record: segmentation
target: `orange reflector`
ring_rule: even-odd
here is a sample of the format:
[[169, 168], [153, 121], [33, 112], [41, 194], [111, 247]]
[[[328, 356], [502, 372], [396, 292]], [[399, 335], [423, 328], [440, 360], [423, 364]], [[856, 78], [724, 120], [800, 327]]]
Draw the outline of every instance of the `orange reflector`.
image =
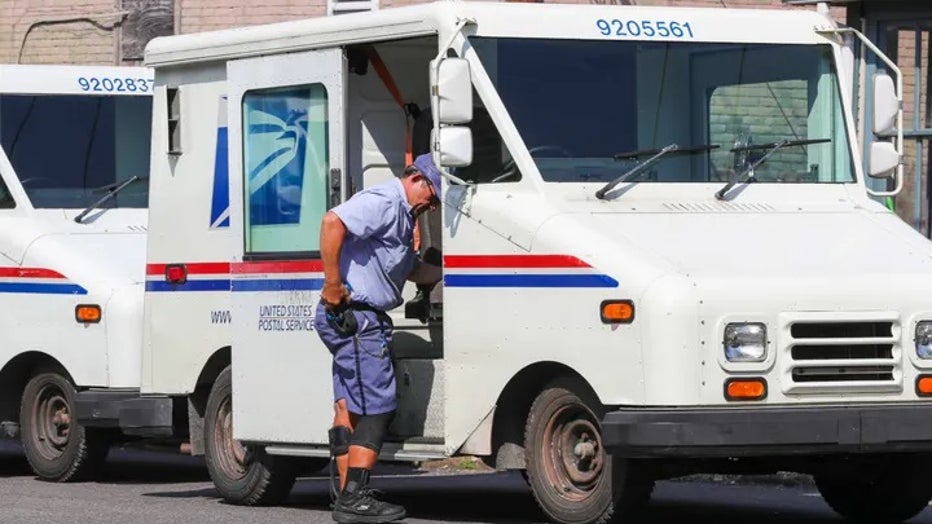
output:
[[917, 378], [916, 387], [916, 392], [918, 396], [932, 396], [932, 376], [928, 375], [922, 375]]
[[749, 379], [729, 379], [725, 385], [725, 395], [727, 400], [759, 400], [765, 398], [767, 391], [766, 381], [762, 378], [753, 378]]
[[618, 323], [629, 323], [633, 321], [634, 315], [634, 306], [632, 301], [628, 300], [609, 300], [601, 302], [600, 313], [602, 322], [607, 324]]
[[101, 319], [101, 308], [97, 305], [78, 305], [75, 310], [75, 317], [77, 322], [82, 323], [98, 323]]

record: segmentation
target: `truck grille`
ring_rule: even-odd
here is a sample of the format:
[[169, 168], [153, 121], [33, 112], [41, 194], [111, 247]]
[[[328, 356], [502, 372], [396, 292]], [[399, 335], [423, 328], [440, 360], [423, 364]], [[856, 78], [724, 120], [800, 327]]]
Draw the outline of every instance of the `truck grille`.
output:
[[901, 373], [899, 337], [900, 329], [896, 315], [888, 314], [889, 318], [820, 318], [814, 314], [785, 315], [782, 325], [781, 342], [785, 374], [784, 390], [788, 393], [817, 392], [834, 393], [841, 391], [881, 391], [896, 390], [901, 387]]

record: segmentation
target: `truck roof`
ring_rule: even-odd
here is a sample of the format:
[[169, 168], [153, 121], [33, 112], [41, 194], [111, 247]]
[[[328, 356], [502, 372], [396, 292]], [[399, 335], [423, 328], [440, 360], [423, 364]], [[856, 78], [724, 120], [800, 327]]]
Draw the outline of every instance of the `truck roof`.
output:
[[123, 87], [126, 79], [132, 79], [134, 87], [139, 80], [151, 81], [153, 77], [153, 70], [149, 67], [81, 65], [44, 65], [0, 64], [0, 94], [34, 94], [110, 95], [151, 96], [151, 90], [129, 89]]
[[[828, 41], [814, 30], [832, 26], [833, 22], [815, 11], [802, 9], [766, 10], [746, 9], [622, 6], [438, 1], [430, 3], [372, 11], [156, 38], [148, 43], [145, 53], [145, 65], [157, 67], [242, 58], [277, 52], [292, 52], [357, 43], [401, 38], [434, 33], [447, 34], [460, 18], [471, 18], [477, 22], [470, 30], [476, 35], [576, 39], [589, 39], [816, 44]], [[637, 27], [638, 22], [689, 24], [690, 39], [686, 33], [649, 37]], [[626, 28], [633, 22], [640, 35], [632, 35]]]

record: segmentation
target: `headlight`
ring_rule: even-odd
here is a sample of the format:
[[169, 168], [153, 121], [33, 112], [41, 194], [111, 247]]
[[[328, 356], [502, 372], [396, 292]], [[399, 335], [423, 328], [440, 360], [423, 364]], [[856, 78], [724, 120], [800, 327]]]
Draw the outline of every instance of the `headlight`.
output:
[[932, 359], [932, 321], [921, 321], [917, 323], [915, 334], [915, 340], [916, 352], [919, 357], [923, 359]]
[[[767, 343], [766, 328], [763, 323], [732, 323], [725, 326], [723, 346], [726, 359], [730, 362], [760, 362], [765, 360]], [[930, 323], [930, 334], [932, 334], [932, 323]]]

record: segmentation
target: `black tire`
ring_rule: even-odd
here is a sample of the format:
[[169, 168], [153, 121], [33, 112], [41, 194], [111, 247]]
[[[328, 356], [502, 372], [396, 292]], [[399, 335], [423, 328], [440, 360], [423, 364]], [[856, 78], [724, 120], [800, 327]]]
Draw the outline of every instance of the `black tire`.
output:
[[232, 438], [232, 388], [231, 369], [229, 365], [222, 371], [213, 385], [207, 403], [204, 428], [205, 460], [211, 479], [223, 499], [232, 504], [252, 506], [261, 505], [274, 505], [283, 502], [289, 495], [297, 476], [300, 465], [299, 460], [265, 454], [264, 448], [247, 448]]
[[110, 446], [110, 439], [106, 434], [86, 428], [73, 419], [76, 394], [76, 389], [68, 379], [55, 372], [42, 372], [32, 377], [25, 386], [21, 400], [20, 413], [21, 437], [26, 457], [34, 473], [42, 480], [60, 482], [86, 480], [96, 477], [101, 470]]
[[879, 457], [854, 458], [836, 462], [814, 475], [817, 486], [825, 502], [840, 515], [853, 522], [888, 523], [908, 520], [926, 508], [932, 496], [932, 487], [925, 478], [932, 463], [930, 456], [902, 455], [890, 455]]
[[602, 446], [600, 421], [603, 415], [603, 407], [594, 397], [587, 386], [579, 380], [561, 379], [550, 383], [533, 402], [527, 420], [525, 432], [526, 477], [536, 501], [544, 513], [551, 521], [568, 524], [599, 524], [632, 516], [648, 502], [654, 481], [643, 474], [645, 470], [633, 461], [612, 458]]

